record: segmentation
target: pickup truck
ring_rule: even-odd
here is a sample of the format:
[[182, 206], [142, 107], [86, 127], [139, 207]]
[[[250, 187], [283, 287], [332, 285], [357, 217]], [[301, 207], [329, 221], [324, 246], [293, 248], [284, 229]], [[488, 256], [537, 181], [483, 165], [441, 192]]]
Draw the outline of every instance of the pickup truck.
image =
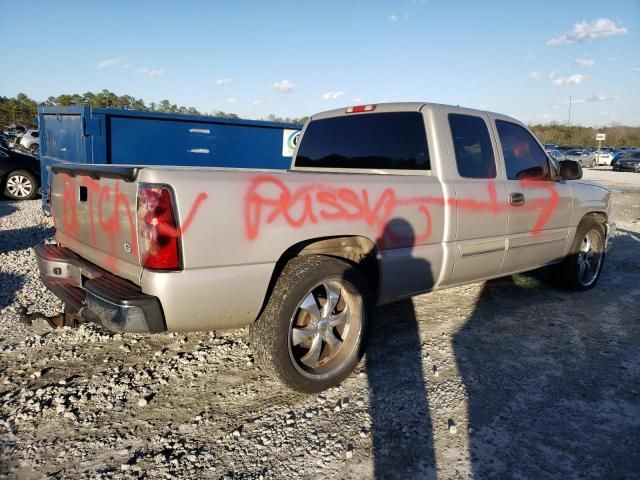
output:
[[198, 331], [250, 326], [250, 340], [258, 363], [282, 383], [300, 392], [317, 392], [338, 384], [351, 373], [361, 358], [373, 307], [423, 293], [552, 265], [557, 282], [573, 291], [594, 288], [603, 266], [608, 239], [614, 234], [609, 189], [580, 180], [583, 171], [576, 161], [552, 163], [534, 135], [518, 120], [495, 113], [430, 103], [391, 103], [350, 107], [313, 115], [305, 126], [288, 171], [199, 167], [54, 165], [51, 193], [57, 244], [35, 247], [43, 283], [66, 303], [66, 310], [82, 321], [98, 322], [110, 330], [133, 332]]

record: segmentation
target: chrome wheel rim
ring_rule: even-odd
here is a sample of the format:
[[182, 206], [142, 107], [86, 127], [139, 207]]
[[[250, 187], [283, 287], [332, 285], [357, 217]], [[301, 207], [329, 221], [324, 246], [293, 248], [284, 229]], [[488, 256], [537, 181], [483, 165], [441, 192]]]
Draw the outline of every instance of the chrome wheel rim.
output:
[[578, 254], [577, 267], [578, 271], [577, 274], [578, 280], [583, 286], [587, 287], [594, 283], [597, 278], [602, 262], [602, 240], [600, 235], [594, 230], [590, 230], [582, 240]]
[[317, 380], [330, 377], [341, 371], [358, 352], [363, 323], [363, 305], [361, 296], [353, 285], [341, 278], [326, 279], [309, 290], [298, 304], [290, 321], [289, 334], [289, 355], [294, 366], [303, 376]]
[[27, 197], [32, 193], [33, 189], [33, 185], [29, 178], [22, 175], [14, 175], [8, 178], [7, 185], [7, 191], [13, 196], [17, 198], [23, 198]]

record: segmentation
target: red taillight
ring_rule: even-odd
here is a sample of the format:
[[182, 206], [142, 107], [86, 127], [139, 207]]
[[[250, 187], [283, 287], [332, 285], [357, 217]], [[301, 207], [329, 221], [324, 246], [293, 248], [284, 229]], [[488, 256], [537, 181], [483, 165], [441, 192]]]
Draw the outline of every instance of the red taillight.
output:
[[138, 234], [139, 248], [143, 267], [159, 270], [174, 270], [180, 268], [180, 233], [178, 229], [174, 211], [172, 194], [170, 189], [162, 186], [141, 184], [138, 193]]
[[373, 104], [369, 104], [367, 105], [363, 105], [350, 107], [346, 108], [345, 112], [348, 113], [355, 113], [370, 112], [375, 110], [377, 105]]

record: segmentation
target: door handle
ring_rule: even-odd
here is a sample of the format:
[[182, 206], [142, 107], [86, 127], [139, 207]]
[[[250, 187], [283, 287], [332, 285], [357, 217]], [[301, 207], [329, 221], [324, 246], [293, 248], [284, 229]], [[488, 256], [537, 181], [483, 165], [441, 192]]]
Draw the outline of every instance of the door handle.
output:
[[525, 201], [525, 199], [524, 194], [517, 192], [510, 194], [510, 204], [513, 206], [520, 206], [524, 205]]

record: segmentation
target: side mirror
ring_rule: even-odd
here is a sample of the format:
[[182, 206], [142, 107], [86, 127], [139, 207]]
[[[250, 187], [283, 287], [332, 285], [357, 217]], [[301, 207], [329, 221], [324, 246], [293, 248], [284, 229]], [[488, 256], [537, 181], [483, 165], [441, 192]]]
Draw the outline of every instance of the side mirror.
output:
[[583, 175], [582, 166], [580, 162], [572, 160], [564, 160], [560, 162], [560, 168], [559, 173], [561, 178], [565, 180], [574, 180], [581, 179]]

